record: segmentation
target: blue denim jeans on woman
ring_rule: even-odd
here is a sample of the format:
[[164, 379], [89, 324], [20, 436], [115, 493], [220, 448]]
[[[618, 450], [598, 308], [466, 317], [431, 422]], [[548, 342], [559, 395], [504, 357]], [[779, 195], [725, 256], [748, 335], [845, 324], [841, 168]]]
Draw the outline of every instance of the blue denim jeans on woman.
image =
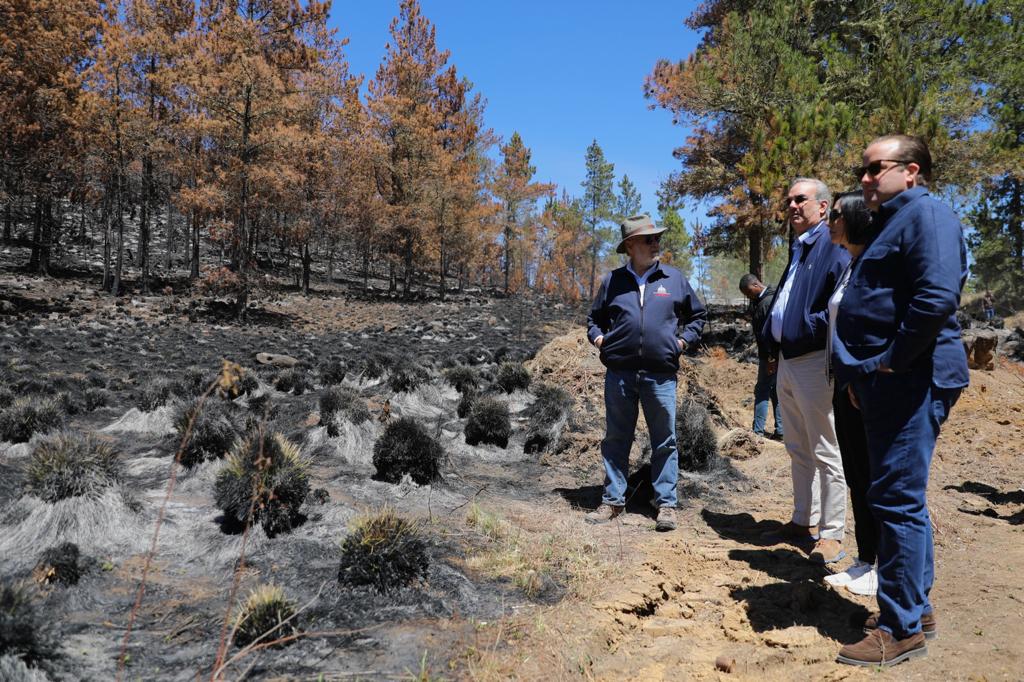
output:
[[605, 382], [606, 434], [601, 446], [606, 475], [603, 502], [615, 506], [624, 506], [629, 468], [629, 454], [633, 441], [640, 407], [641, 405], [650, 431], [651, 449], [651, 477], [656, 496], [654, 503], [657, 507], [675, 507], [677, 503], [678, 459], [675, 426], [677, 380], [675, 374], [652, 373], [643, 371], [617, 371], [607, 370]]
[[874, 373], [858, 378], [853, 385], [861, 408], [868, 445], [870, 484], [867, 495], [869, 507], [879, 526], [877, 599], [880, 611], [879, 626], [901, 640], [921, 630], [921, 616], [932, 611], [929, 595], [934, 581], [934, 554], [931, 522], [927, 506], [926, 493], [932, 456], [940, 428], [961, 393], [961, 388], [944, 389], [933, 386], [931, 365], [927, 363], [906, 373]]
[[751, 430], [760, 435], [764, 435], [768, 414], [769, 400], [771, 403], [775, 425], [774, 430], [777, 435], [783, 436], [783, 426], [779, 409], [776, 387], [777, 379], [777, 372], [768, 374], [767, 360], [760, 360], [758, 364], [758, 372], [754, 390], [754, 419]]

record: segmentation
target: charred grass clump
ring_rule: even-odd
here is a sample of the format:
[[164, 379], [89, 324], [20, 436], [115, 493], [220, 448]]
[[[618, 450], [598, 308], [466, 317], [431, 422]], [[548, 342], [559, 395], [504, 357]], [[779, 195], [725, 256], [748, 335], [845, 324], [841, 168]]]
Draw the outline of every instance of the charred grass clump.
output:
[[473, 405], [478, 398], [475, 390], [467, 389], [461, 396], [456, 408], [457, 416], [461, 419], [465, 418], [470, 414]]
[[288, 638], [298, 632], [296, 621], [297, 612], [295, 603], [287, 599], [282, 588], [274, 585], [264, 585], [253, 590], [240, 608], [234, 619], [234, 643], [242, 647], [257, 642], [264, 644], [276, 642], [274, 646], [283, 646], [295, 640], [289, 639], [283, 643], [275, 640]]
[[534, 391], [536, 398], [527, 411], [529, 422], [524, 449], [526, 453], [544, 452], [549, 449], [557, 449], [558, 440], [571, 412], [573, 401], [568, 392], [560, 387], [542, 383], [535, 385]]
[[493, 444], [503, 448], [507, 447], [508, 441], [512, 431], [508, 405], [504, 402], [498, 399], [490, 397], [482, 397], [472, 405], [464, 431], [466, 444], [475, 445], [482, 443]]
[[407, 473], [417, 484], [424, 485], [440, 479], [440, 464], [444, 454], [442, 446], [420, 424], [409, 416], [390, 422], [375, 444], [373, 458], [373, 464], [376, 469], [376, 479], [397, 484]]
[[92, 436], [66, 432], [41, 441], [34, 450], [27, 467], [25, 488], [28, 492], [47, 502], [54, 503], [64, 499], [82, 496], [96, 496], [123, 479], [123, 466], [119, 454], [111, 445]]
[[360, 424], [369, 420], [371, 416], [370, 411], [366, 403], [355, 390], [345, 387], [329, 387], [321, 393], [319, 400], [321, 423], [326, 425], [328, 436], [335, 437], [339, 435], [337, 418], [344, 418], [355, 424]]
[[273, 384], [276, 390], [286, 393], [292, 393], [297, 396], [303, 395], [308, 390], [312, 389], [312, 385], [305, 371], [297, 368], [289, 368], [281, 371], [273, 377]]
[[232, 404], [223, 401], [208, 399], [200, 405], [199, 399], [182, 407], [177, 414], [174, 422], [177, 435], [177, 442], [181, 441], [194, 414], [195, 416], [190, 437], [181, 453], [181, 462], [185, 467], [191, 468], [205, 461], [222, 458], [239, 435]]
[[31, 593], [25, 584], [3, 583], [0, 587], [0, 656], [12, 656], [20, 659], [28, 665], [36, 665], [56, 658], [58, 651], [56, 642], [42, 614], [33, 603]]
[[708, 410], [698, 402], [689, 398], [685, 398], [677, 405], [676, 428], [680, 469], [691, 472], [707, 472], [716, 468], [719, 463], [718, 446]]
[[347, 373], [347, 367], [343, 362], [335, 358], [331, 358], [321, 363], [318, 368], [318, 373], [321, 384], [325, 386], [334, 386], [342, 383]]
[[477, 388], [480, 382], [480, 377], [477, 371], [471, 367], [464, 365], [458, 365], [444, 370], [444, 377], [448, 384], [455, 388], [459, 393], [464, 395], [468, 392], [474, 392]]
[[517, 390], [525, 390], [529, 387], [531, 378], [528, 370], [522, 363], [516, 362], [504, 362], [499, 365], [495, 378], [495, 384], [507, 393], [511, 393]]
[[61, 426], [65, 418], [65, 414], [59, 402], [51, 397], [23, 397], [15, 399], [7, 408], [0, 411], [0, 441], [8, 441], [16, 443], [29, 441], [32, 435], [36, 433], [44, 433]]
[[288, 531], [303, 522], [299, 510], [309, 492], [308, 466], [301, 456], [299, 448], [279, 433], [263, 434], [252, 432], [236, 442], [227, 458], [227, 465], [219, 474], [215, 482], [214, 493], [216, 504], [224, 513], [226, 530], [237, 530], [244, 527], [251, 508], [253, 523], [260, 523], [269, 537]]
[[83, 405], [85, 410], [90, 412], [110, 404], [111, 400], [111, 396], [110, 392], [103, 388], [94, 388], [96, 387], [85, 390], [83, 398]]
[[33, 576], [38, 584], [60, 584], [66, 586], [78, 584], [82, 571], [80, 564], [80, 551], [77, 544], [66, 542], [42, 551], [36, 566], [33, 571]]
[[425, 578], [429, 567], [427, 547], [419, 524], [400, 517], [388, 506], [381, 511], [361, 517], [355, 523], [341, 545], [341, 556], [338, 579], [342, 585], [357, 586], [370, 586], [382, 594], [408, 586]]
[[393, 391], [398, 393], [411, 391], [429, 380], [429, 374], [424, 367], [409, 359], [403, 357], [394, 361], [388, 372], [387, 385]]

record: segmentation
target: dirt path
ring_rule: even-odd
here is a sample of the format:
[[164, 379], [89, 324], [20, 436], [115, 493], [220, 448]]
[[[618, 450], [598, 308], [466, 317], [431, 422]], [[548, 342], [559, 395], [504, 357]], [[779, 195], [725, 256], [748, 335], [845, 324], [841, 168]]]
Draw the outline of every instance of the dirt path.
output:
[[[810, 564], [798, 548], [785, 545], [764, 546], [758, 536], [788, 514], [790, 493], [788, 456], [781, 445], [765, 441], [761, 456], [733, 463], [743, 478], [718, 483], [711, 499], [687, 499], [680, 529], [672, 534], [654, 534], [652, 521], [637, 514], [626, 515], [624, 522], [589, 531], [576, 511], [579, 533], [591, 532], [614, 567], [590, 600], [570, 601], [530, 614], [525, 634], [471, 672], [478, 678], [509, 676], [521, 679], [852, 679], [871, 678], [921, 680], [1024, 680], [1024, 542], [1024, 459], [1020, 457], [1024, 384], [1019, 366], [1003, 363], [993, 372], [972, 372], [972, 383], [953, 412], [937, 447], [929, 493], [936, 540], [937, 580], [933, 595], [941, 636], [929, 645], [929, 656], [880, 673], [836, 664], [833, 659], [842, 642], [859, 640], [858, 625], [874, 602], [825, 585], [823, 569]], [[697, 360], [697, 376], [738, 424], [745, 424], [749, 408], [743, 405], [757, 368], [719, 356]], [[560, 377], [571, 384], [595, 371], [589, 359]], [[600, 482], [597, 453], [591, 449], [590, 487]], [[715, 669], [718, 656], [736, 660], [731, 675]], [[552, 480], [579, 481], [563, 472], [552, 472]], [[845, 545], [856, 547], [850, 527]], [[544, 350], [536, 362], [545, 363]]]

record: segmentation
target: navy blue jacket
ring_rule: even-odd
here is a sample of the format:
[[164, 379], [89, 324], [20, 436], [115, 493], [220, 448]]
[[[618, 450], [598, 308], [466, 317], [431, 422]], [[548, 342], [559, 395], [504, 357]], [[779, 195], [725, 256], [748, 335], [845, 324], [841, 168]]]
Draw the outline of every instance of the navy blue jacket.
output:
[[603, 277], [588, 318], [588, 338], [592, 344], [600, 336], [604, 336], [600, 350], [600, 359], [605, 366], [614, 370], [642, 370], [659, 373], [674, 373], [678, 372], [680, 351], [677, 340], [682, 339], [690, 348], [698, 342], [706, 319], [706, 311], [682, 273], [673, 267], [655, 263], [645, 286], [644, 303], [641, 307], [639, 287], [633, 274], [623, 267], [614, 270]]
[[843, 248], [831, 242], [827, 226], [823, 221], [812, 230], [821, 230], [812, 244], [794, 242], [789, 262], [772, 299], [770, 308], [774, 308], [778, 296], [785, 286], [794, 258], [799, 258], [799, 263], [793, 273], [794, 279], [784, 313], [781, 338], [781, 343], [775, 341], [771, 333], [771, 313], [767, 317], [761, 331], [762, 341], [770, 346], [772, 356], [777, 358], [780, 352], [787, 360], [799, 357], [808, 353], [825, 349], [828, 333], [827, 303], [850, 259], [849, 253]]
[[918, 369], [931, 372], [933, 385], [940, 388], [959, 388], [968, 385], [969, 373], [956, 316], [962, 288], [967, 276], [967, 260], [963, 229], [957, 217], [949, 207], [933, 198], [924, 187], [916, 187], [899, 194], [883, 204], [876, 218], [880, 224], [880, 231], [855, 264], [839, 308], [833, 359], [837, 380], [844, 385], [857, 377], [874, 371], [883, 364], [898, 373]]

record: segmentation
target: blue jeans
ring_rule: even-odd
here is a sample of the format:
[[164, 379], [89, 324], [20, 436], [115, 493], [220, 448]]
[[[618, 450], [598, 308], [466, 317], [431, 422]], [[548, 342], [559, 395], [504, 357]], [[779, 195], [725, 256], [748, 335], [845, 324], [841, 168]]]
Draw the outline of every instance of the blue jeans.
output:
[[608, 369], [605, 380], [606, 435], [601, 444], [606, 476], [603, 503], [615, 506], [624, 506], [629, 464], [629, 452], [633, 442], [638, 414], [638, 404], [642, 405], [651, 440], [651, 477], [656, 496], [655, 505], [659, 507], [675, 507], [677, 503], [678, 459], [675, 426], [677, 380], [675, 374], [663, 374], [640, 371], [615, 371]]
[[759, 360], [757, 378], [754, 389], [754, 418], [752, 430], [759, 435], [764, 435], [768, 413], [769, 399], [771, 403], [775, 422], [775, 433], [781, 436], [783, 431], [781, 416], [778, 406], [778, 398], [776, 388], [777, 372], [769, 374], [767, 370], [767, 360]]
[[930, 363], [906, 373], [873, 373], [855, 380], [854, 389], [860, 403], [868, 445], [870, 483], [867, 494], [869, 507], [879, 526], [877, 599], [880, 610], [879, 626], [900, 640], [921, 631], [920, 616], [933, 610], [928, 597], [934, 581], [934, 554], [931, 522], [927, 507], [926, 494], [930, 465], [941, 424], [946, 420], [962, 389], [942, 389], [932, 385]]

